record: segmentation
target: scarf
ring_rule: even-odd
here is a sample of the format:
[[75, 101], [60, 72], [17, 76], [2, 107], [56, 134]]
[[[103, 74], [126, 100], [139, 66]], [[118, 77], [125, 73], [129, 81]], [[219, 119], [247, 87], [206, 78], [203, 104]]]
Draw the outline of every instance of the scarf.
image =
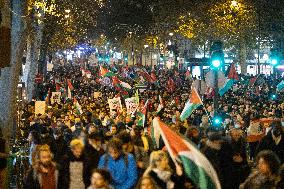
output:
[[174, 187], [174, 182], [170, 180], [171, 178], [172, 173], [169, 171], [162, 171], [158, 169], [154, 168], [156, 169], [153, 169], [153, 170], [161, 180], [167, 184], [167, 188], [165, 189], [173, 189]]

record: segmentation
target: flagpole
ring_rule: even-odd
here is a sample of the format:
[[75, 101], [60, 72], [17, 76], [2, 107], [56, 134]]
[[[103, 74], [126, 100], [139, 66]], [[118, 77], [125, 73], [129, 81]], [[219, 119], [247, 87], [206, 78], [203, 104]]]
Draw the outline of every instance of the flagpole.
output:
[[210, 115], [207, 110], [206, 107], [205, 107], [203, 102], [201, 98], [200, 97], [200, 96], [195, 87], [193, 87], [193, 89], [198, 95], [199, 100], [202, 102], [203, 109], [204, 109], [208, 117], [211, 124], [213, 123], [213, 122]]

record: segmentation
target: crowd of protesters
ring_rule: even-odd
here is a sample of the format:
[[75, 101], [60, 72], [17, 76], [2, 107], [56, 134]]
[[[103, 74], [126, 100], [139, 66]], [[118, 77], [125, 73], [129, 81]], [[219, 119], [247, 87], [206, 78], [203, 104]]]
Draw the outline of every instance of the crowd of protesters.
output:
[[[34, 101], [28, 104], [24, 115], [26, 128], [24, 135], [28, 138], [30, 145], [30, 160], [31, 168], [26, 175], [24, 188], [29, 189], [129, 189], [135, 188], [142, 189], [153, 189], [198, 188], [190, 179], [185, 176], [183, 166], [174, 164], [164, 147], [162, 140], [158, 146], [153, 143], [150, 131], [151, 123], [154, 117], [158, 116], [173, 130], [193, 142], [207, 158], [215, 169], [223, 189], [277, 189], [284, 188], [284, 161], [284, 141], [283, 124], [284, 96], [282, 92], [276, 92], [276, 86], [282, 79], [263, 75], [261, 83], [256, 80], [250, 84], [251, 76], [243, 75], [225, 95], [219, 98], [219, 109], [218, 114], [222, 120], [222, 124], [213, 127], [213, 100], [214, 92], [208, 90], [202, 94], [203, 106], [195, 110], [187, 120], [181, 122], [179, 118], [185, 104], [190, 97], [191, 85], [196, 78], [188, 77], [188, 72], [176, 69], [170, 70], [157, 67], [144, 67], [153, 80], [149, 81], [143, 74], [139, 74], [137, 66], [106, 66], [111, 71], [117, 74], [120, 79], [130, 84], [134, 89], [126, 90], [101, 83], [100, 67], [97, 65], [85, 67], [93, 73], [91, 77], [82, 76], [81, 66], [73, 64], [69, 64], [62, 66], [56, 65], [53, 71], [49, 72], [44, 82], [37, 85], [35, 93], [35, 100], [47, 100], [46, 115], [34, 115]], [[110, 114], [108, 99], [118, 96], [122, 98], [135, 96], [134, 85], [142, 82], [148, 87], [144, 90], [139, 92], [139, 99], [142, 107], [148, 99], [146, 122], [144, 127], [138, 124], [137, 115], [128, 115], [126, 109]], [[62, 91], [61, 102], [51, 104], [49, 99], [50, 93], [56, 91], [58, 84]], [[72, 92], [72, 99], [67, 99], [67, 80], [71, 81], [74, 88]], [[78, 113], [75, 106], [74, 99], [82, 106], [82, 113]], [[260, 128], [259, 135], [251, 137], [252, 128]], [[94, 99], [94, 92], [102, 92], [100, 97]], [[163, 99], [163, 106], [162, 110], [157, 111], [160, 103]]]

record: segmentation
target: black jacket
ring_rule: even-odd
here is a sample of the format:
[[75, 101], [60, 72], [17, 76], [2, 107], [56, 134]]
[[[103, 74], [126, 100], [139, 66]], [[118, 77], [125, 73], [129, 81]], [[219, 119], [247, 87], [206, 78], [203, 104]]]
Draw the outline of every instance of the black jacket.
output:
[[[31, 168], [28, 172], [26, 178], [25, 176], [24, 182], [23, 189], [41, 189], [40, 176], [40, 174], [35, 169]], [[57, 189], [61, 189], [63, 183], [61, 182], [62, 180], [62, 175], [63, 175], [58, 166], [56, 166], [55, 174], [55, 178]]]
[[86, 186], [88, 186], [92, 183], [90, 183], [91, 173], [93, 169], [97, 168], [99, 161], [100, 157], [104, 154], [104, 150], [102, 149], [101, 148], [98, 152], [95, 148], [93, 148], [89, 143], [85, 146], [84, 155], [85, 161], [84, 159], [86, 169], [85, 172], [84, 178], [84, 182]]
[[85, 157], [84, 153], [80, 158], [76, 158], [72, 153], [73, 152], [68, 152], [68, 155], [65, 156], [62, 165], [62, 173], [64, 173], [64, 176], [62, 178], [62, 188], [59, 189], [69, 189], [70, 181], [70, 163], [75, 162], [82, 162], [83, 164], [83, 179], [85, 186], [85, 188], [88, 187], [85, 182], [87, 173], [87, 170]]
[[259, 147], [258, 145], [257, 152], [259, 152], [265, 150], [270, 150], [274, 152], [280, 159], [281, 163], [284, 163], [284, 135], [282, 132], [282, 137], [280, 142], [277, 146], [273, 139], [271, 131], [260, 141]]

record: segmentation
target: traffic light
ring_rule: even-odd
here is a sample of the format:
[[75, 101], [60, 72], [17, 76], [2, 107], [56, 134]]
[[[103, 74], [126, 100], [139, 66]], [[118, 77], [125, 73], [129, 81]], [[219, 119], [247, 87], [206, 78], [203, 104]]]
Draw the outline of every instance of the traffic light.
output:
[[278, 65], [280, 62], [280, 54], [278, 49], [274, 48], [275, 49], [271, 49], [271, 53], [270, 57], [271, 61], [271, 65], [274, 67]]
[[219, 69], [222, 65], [224, 61], [222, 60], [224, 60], [223, 45], [221, 41], [216, 41], [212, 44], [211, 49], [211, 67], [214, 69]]
[[213, 119], [213, 126], [218, 127], [220, 127], [222, 125], [223, 121], [221, 117], [217, 116], [216, 115]]

